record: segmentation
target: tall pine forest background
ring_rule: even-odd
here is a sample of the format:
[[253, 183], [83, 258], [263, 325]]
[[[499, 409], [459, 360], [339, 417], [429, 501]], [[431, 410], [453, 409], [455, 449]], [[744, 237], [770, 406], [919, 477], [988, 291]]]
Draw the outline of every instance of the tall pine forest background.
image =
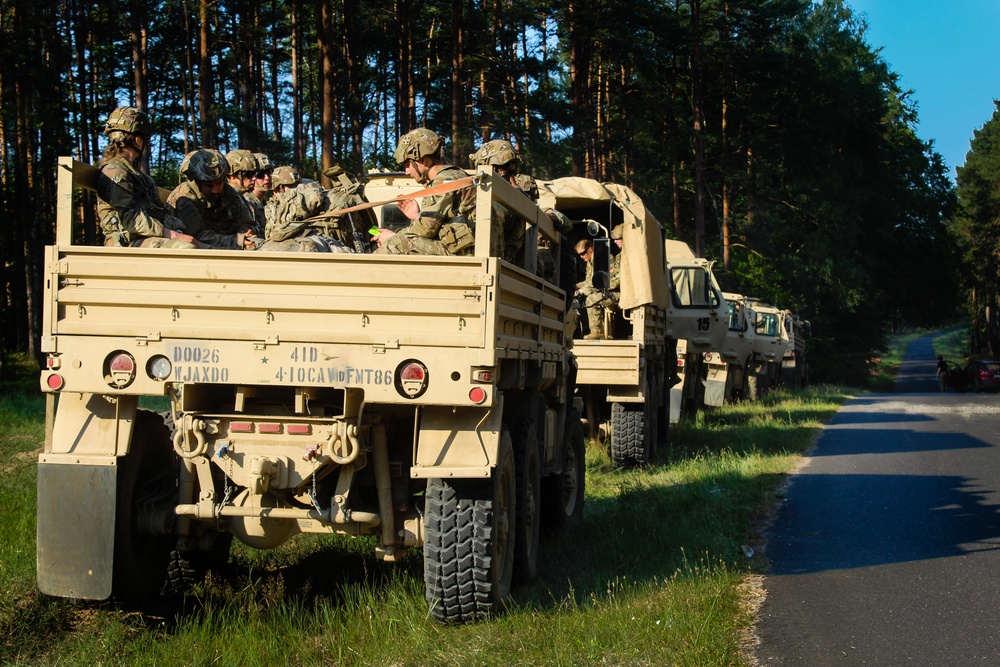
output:
[[[934, 147], [916, 137], [917, 107], [875, 48], [865, 42], [865, 24], [842, 0], [267, 0], [56, 0], [0, 0], [0, 250], [3, 254], [3, 349], [37, 355], [44, 269], [43, 247], [52, 241], [57, 157], [65, 154], [96, 164], [103, 149], [102, 124], [114, 107], [127, 103], [149, 111], [156, 131], [148, 166], [157, 184], [171, 189], [183, 154], [200, 147], [265, 151], [276, 164], [294, 164], [313, 179], [334, 162], [354, 171], [394, 168], [392, 152], [399, 135], [423, 125], [447, 138], [447, 158], [462, 167], [481, 141], [508, 138], [523, 156], [523, 170], [541, 179], [575, 175], [628, 184], [641, 195], [669, 234], [714, 260], [722, 288], [766, 299], [812, 321], [812, 372], [815, 380], [862, 384], [889, 331], [902, 326], [935, 326], [965, 316], [972, 321], [976, 348], [1000, 353], [995, 317], [1000, 229], [1000, 115], [986, 121], [955, 187]], [[89, 210], [84, 231], [87, 243], [102, 240]]]

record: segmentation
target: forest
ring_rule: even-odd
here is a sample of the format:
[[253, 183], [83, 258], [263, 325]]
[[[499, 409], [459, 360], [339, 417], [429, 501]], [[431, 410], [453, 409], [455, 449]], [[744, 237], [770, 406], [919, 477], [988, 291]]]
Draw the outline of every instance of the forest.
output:
[[[399, 135], [423, 125], [447, 138], [446, 157], [463, 168], [480, 142], [508, 138], [523, 156], [522, 170], [540, 179], [576, 175], [627, 184], [638, 192], [672, 237], [688, 241], [699, 255], [714, 259], [722, 288], [766, 299], [811, 321], [814, 380], [863, 383], [890, 330], [905, 325], [932, 326], [962, 315], [968, 304], [988, 318], [996, 303], [996, 244], [992, 248], [992, 277], [967, 270], [977, 226], [956, 223], [962, 204], [938, 153], [915, 135], [917, 107], [874, 47], [866, 43], [864, 23], [843, 0], [327, 0], [108, 0], [104, 2], [0, 0], [0, 176], [4, 301], [1, 320], [3, 349], [34, 353], [38, 340], [44, 247], [53, 237], [56, 160], [62, 154], [96, 164], [103, 148], [102, 125], [111, 110], [124, 103], [148, 110], [155, 128], [148, 169], [160, 186], [172, 189], [183, 154], [200, 147], [265, 151], [275, 164], [292, 164], [314, 179], [335, 162], [355, 173], [396, 167], [391, 156]], [[101, 236], [92, 222], [85, 238], [94, 242]]]

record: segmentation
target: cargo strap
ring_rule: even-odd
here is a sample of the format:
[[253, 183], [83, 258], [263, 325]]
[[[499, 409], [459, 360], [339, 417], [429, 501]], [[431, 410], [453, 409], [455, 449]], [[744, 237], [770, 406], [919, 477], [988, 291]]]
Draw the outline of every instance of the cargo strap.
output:
[[398, 196], [392, 199], [378, 202], [370, 202], [325, 213], [306, 219], [305, 222], [317, 221], [371, 208], [391, 203], [395, 203], [409, 199], [418, 199], [423, 197], [440, 195], [473, 186], [478, 183], [478, 178], [470, 176], [452, 181], [404, 195]]

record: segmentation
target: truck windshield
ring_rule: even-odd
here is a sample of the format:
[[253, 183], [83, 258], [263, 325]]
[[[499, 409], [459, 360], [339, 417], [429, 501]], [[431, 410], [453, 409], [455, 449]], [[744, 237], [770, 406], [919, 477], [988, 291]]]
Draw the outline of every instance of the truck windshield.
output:
[[673, 268], [671, 272], [672, 282], [672, 295], [675, 306], [683, 308], [718, 308], [720, 304], [719, 295], [713, 287], [709, 273], [702, 267], [685, 267], [683, 268]]
[[728, 303], [729, 311], [729, 323], [728, 327], [730, 331], [736, 331], [740, 332], [745, 331], [743, 313], [743, 307], [741, 303], [731, 301]]
[[771, 313], [761, 313], [758, 319], [756, 330], [756, 334], [774, 337], [780, 336], [779, 319], [777, 314]]

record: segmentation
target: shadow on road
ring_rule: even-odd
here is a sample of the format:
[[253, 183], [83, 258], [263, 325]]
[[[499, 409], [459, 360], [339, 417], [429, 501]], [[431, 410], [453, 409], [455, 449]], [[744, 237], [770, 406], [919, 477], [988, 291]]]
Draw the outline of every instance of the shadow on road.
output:
[[790, 498], [824, 498], [824, 509], [817, 511], [816, 504], [810, 504], [809, 516], [794, 517], [801, 511], [802, 503], [790, 502], [784, 508], [786, 524], [800, 529], [768, 544], [768, 553], [772, 564], [771, 575], [804, 574], [940, 558], [1000, 549], [1000, 506], [986, 501], [992, 490], [977, 486], [969, 478], [952, 476], [892, 475], [807, 475], [798, 475], [789, 493]]

